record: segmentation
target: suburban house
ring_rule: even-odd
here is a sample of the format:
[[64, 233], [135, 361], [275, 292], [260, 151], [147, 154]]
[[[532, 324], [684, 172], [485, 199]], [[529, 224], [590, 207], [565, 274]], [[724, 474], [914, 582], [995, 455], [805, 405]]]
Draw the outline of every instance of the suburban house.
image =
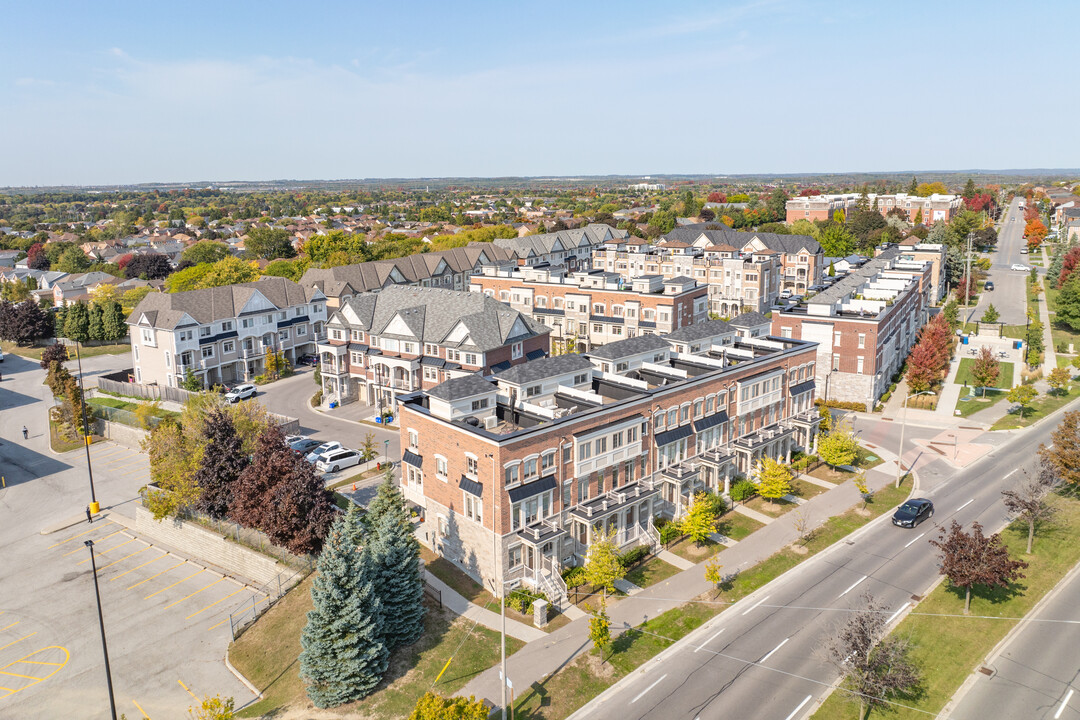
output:
[[824, 399], [862, 403], [871, 411], [901, 367], [920, 329], [928, 319], [928, 309], [933, 304], [934, 268], [932, 262], [909, 259], [903, 249], [893, 246], [801, 304], [772, 313], [771, 335], [816, 342], [817, 353], [816, 378], [818, 395]]
[[888, 194], [878, 194], [844, 193], [792, 198], [786, 202], [786, 222], [790, 224], [799, 219], [828, 221], [833, 220], [837, 212], [842, 212], [846, 215], [858, 207], [859, 202], [864, 201], [884, 215], [895, 209], [904, 210], [910, 222], [916, 222], [917, 215], [921, 224], [928, 226], [940, 221], [948, 222], [964, 208], [962, 196], [951, 194], [934, 194], [924, 197], [904, 193]]
[[570, 350], [583, 350], [646, 333], [663, 334], [707, 318], [707, 288], [686, 277], [663, 278], [657, 274], [626, 279], [617, 274], [596, 270], [568, 273], [563, 266], [538, 266], [486, 266], [471, 281], [471, 290], [498, 300], [550, 327], [553, 341]]
[[98, 271], [70, 274], [51, 285], [51, 292], [53, 303], [57, 307], [83, 300], [88, 300], [92, 291], [103, 284], [116, 285], [125, 281], [124, 280], [108, 273]]
[[399, 396], [418, 390], [432, 388], [449, 379], [477, 373], [483, 375], [548, 355], [550, 329], [520, 312], [481, 294], [435, 288], [394, 286], [378, 292], [363, 293], [344, 302], [327, 322], [328, 334], [318, 345], [326, 401], [345, 403], [359, 401], [396, 413]]
[[646, 335], [603, 346], [594, 353], [564, 355], [538, 360], [484, 377], [475, 373], [399, 398], [403, 493], [422, 510], [418, 539], [486, 586], [516, 579], [543, 590], [556, 606], [567, 600], [560, 569], [582, 563], [590, 545], [602, 534], [612, 534], [620, 548], [659, 544], [654, 517], [682, 517], [699, 489], [725, 493], [736, 475], [753, 476], [760, 457], [787, 458], [796, 450], [812, 448], [820, 418], [814, 406], [815, 344], [794, 339], [732, 339], [732, 343], [691, 354], [679, 352], [662, 336]]
[[176, 293], [150, 293], [134, 309], [128, 319], [135, 382], [177, 387], [189, 370], [207, 386], [247, 381], [265, 372], [265, 357], [268, 352], [281, 352], [292, 365], [303, 355], [315, 353], [316, 343], [324, 337], [326, 318], [326, 298], [317, 288], [307, 287], [281, 277], [263, 277], [256, 282]]
[[512, 259], [519, 265], [563, 265], [572, 270], [589, 268], [594, 250], [609, 242], [629, 237], [627, 231], [615, 229], [605, 224], [590, 224], [581, 228], [508, 239], [494, 239], [493, 244], [507, 251]]

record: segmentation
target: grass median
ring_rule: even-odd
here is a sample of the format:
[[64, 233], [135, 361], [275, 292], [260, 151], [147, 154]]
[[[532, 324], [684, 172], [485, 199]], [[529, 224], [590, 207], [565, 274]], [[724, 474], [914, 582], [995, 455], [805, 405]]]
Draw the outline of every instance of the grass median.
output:
[[1080, 384], [1070, 382], [1067, 392], [1056, 392], [1043, 394], [1035, 398], [1021, 413], [1019, 404], [1010, 409], [1006, 415], [995, 422], [990, 430], [1006, 430], [1030, 426], [1080, 396]]
[[[937, 714], [993, 648], [1023, 616], [1080, 560], [1080, 499], [1055, 495], [1053, 502], [1060, 508], [1053, 524], [1036, 533], [1032, 556], [1026, 555], [1027, 523], [1013, 523], [1001, 535], [1012, 556], [1030, 563], [1023, 579], [1006, 587], [989, 591], [976, 589], [972, 594], [971, 616], [963, 617], [964, 593], [943, 583], [930, 593], [893, 632], [911, 639], [912, 647], [911, 658], [924, 674], [923, 691], [917, 697], [899, 700], [916, 709], [896, 708], [889, 716], [904, 719]], [[840, 693], [833, 693], [813, 716], [814, 720], [838, 720], [852, 717], [852, 707]]]

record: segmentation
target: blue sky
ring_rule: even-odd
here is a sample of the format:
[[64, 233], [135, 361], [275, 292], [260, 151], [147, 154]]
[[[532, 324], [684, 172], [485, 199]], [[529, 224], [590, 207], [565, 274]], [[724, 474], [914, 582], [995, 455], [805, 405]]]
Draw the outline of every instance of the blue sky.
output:
[[459, 3], [449, 2], [219, 2], [23, 2], [6, 4], [0, 56], [0, 186], [216, 180], [321, 179], [376, 177], [697, 173], [767, 173], [1080, 166], [1074, 32], [1075, 8], [1068, 3], [948, 2], [631, 2]]

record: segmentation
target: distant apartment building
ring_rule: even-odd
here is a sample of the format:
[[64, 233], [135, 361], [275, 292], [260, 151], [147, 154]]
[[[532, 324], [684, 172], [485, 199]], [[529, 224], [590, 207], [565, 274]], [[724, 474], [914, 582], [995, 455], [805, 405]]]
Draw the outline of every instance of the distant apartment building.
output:
[[306, 288], [284, 277], [263, 277], [256, 282], [176, 293], [150, 293], [134, 309], [128, 318], [135, 382], [178, 387], [189, 370], [207, 386], [248, 381], [264, 372], [266, 351], [280, 352], [294, 365], [301, 355], [315, 353], [316, 343], [325, 332], [326, 298], [317, 288]]
[[472, 276], [471, 289], [504, 303], [550, 327], [552, 339], [557, 347], [566, 348], [569, 340], [574, 350], [582, 351], [643, 334], [665, 334], [707, 318], [707, 288], [688, 277], [664, 278], [658, 275], [648, 275], [627, 279], [617, 274], [596, 270], [568, 273], [562, 266], [486, 266], [480, 274]]
[[[747, 340], [733, 338], [723, 323], [715, 323], [699, 338], [644, 335], [603, 346], [592, 353], [556, 356], [523, 364], [488, 377], [470, 374], [400, 399], [403, 493], [422, 510], [418, 539], [486, 586], [516, 579], [544, 591], [557, 607], [567, 602], [560, 569], [583, 563], [591, 544], [610, 534], [621, 549], [643, 544], [660, 547], [654, 517], [682, 517], [700, 489], [724, 494], [738, 475], [752, 476], [761, 457], [788, 459], [796, 449], [811, 449], [820, 419], [814, 407], [815, 348], [811, 342], [774, 338]], [[690, 341], [703, 341], [725, 337], [732, 342], [687, 353], [672, 348]]]
[[920, 328], [925, 324], [933, 297], [934, 267], [931, 262], [906, 258], [901, 248], [891, 247], [803, 303], [772, 314], [772, 335], [817, 343], [816, 378], [818, 395], [822, 399], [863, 403], [871, 410], [904, 362]]
[[605, 224], [590, 224], [582, 228], [508, 239], [498, 238], [491, 243], [506, 251], [518, 265], [563, 265], [572, 270], [589, 268], [593, 252], [607, 243], [617, 241], [628, 237], [628, 231], [615, 229]]
[[326, 402], [346, 403], [360, 401], [395, 413], [400, 395], [433, 387], [452, 378], [475, 374], [485, 375], [548, 355], [550, 329], [525, 314], [478, 293], [430, 288], [394, 286], [380, 292], [364, 293], [345, 301], [327, 322], [327, 336], [318, 346]]
[[[944, 299], [947, 290], [946, 247], [940, 244], [922, 242], [916, 235], [905, 239], [895, 246], [899, 248], [898, 260], [910, 263], [919, 263], [928, 262], [932, 265], [931, 276], [931, 296], [932, 303], [936, 303]], [[877, 249], [878, 254], [885, 252], [893, 245]]]
[[[899, 193], [886, 195], [870, 193], [865, 196], [866, 202], [884, 215], [895, 208], [905, 211], [910, 222], [915, 222], [917, 218], [921, 224], [929, 226], [937, 222], [948, 222], [963, 209], [963, 197], [951, 194], [935, 194], [925, 197]], [[837, 212], [843, 212], [845, 216], [855, 209], [864, 197], [861, 193], [845, 193], [792, 198], [786, 202], [786, 222], [790, 224], [800, 219], [825, 221], [834, 219]]]

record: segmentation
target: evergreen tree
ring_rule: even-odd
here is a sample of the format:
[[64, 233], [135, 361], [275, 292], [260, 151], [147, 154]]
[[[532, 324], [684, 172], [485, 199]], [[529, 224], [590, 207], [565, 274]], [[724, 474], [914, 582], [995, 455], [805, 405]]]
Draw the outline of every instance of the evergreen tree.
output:
[[376, 496], [369, 504], [365, 521], [369, 532], [375, 533], [385, 515], [392, 515], [396, 517], [402, 522], [408, 522], [408, 516], [405, 510], [404, 497], [393, 481], [393, 467], [389, 465], [384, 473], [384, 479], [378, 488]]
[[91, 303], [88, 309], [88, 335], [91, 340], [103, 340], [103, 315], [101, 306], [97, 303]]
[[68, 307], [65, 318], [64, 331], [64, 335], [69, 338], [84, 343], [89, 339], [89, 313], [86, 304], [80, 301]]
[[307, 613], [307, 622], [301, 634], [300, 676], [307, 686], [307, 695], [318, 708], [332, 707], [364, 697], [376, 687], [387, 669], [389, 653], [382, 639], [383, 609], [379, 595], [375, 589], [374, 565], [368, 551], [358, 549], [344, 530], [344, 521], [339, 520], [331, 529], [317, 565], [318, 574], [312, 586], [313, 609]]
[[910, 184], [908, 190], [908, 195], [916, 195], [918, 187], [917, 177], [913, 176]]
[[54, 332], [55, 337], [60, 338], [66, 338], [65, 330], [67, 309], [67, 305], [62, 305], [57, 308], [53, 314]]
[[105, 305], [102, 312], [103, 340], [111, 342], [116, 342], [124, 338], [128, 332], [122, 307], [120, 303], [114, 300]]
[[375, 538], [370, 545], [372, 557], [376, 570], [376, 585], [384, 610], [383, 638], [388, 650], [415, 642], [422, 635], [425, 609], [423, 603], [423, 582], [420, 569], [419, 545], [412, 532], [410, 523], [389, 512], [382, 517], [375, 529]]
[[207, 416], [203, 430], [207, 442], [199, 468], [195, 474], [195, 479], [202, 492], [198, 505], [199, 509], [216, 518], [225, 518], [232, 500], [234, 484], [248, 463], [242, 449], [242, 442], [237, 433], [231, 416], [218, 408]]

